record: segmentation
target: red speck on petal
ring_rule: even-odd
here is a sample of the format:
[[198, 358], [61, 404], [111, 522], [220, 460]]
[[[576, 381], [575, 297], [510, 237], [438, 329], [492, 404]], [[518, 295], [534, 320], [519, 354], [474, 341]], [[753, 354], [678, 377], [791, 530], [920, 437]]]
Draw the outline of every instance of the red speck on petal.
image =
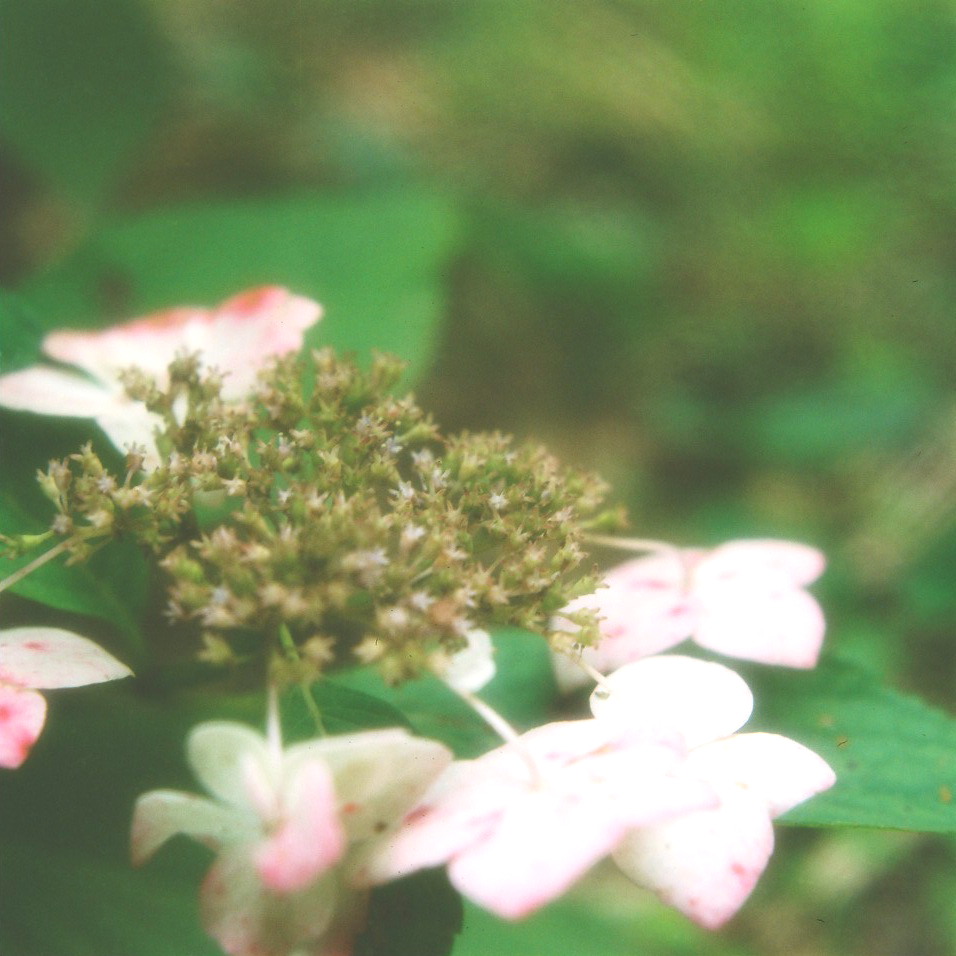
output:
[[353, 802], [351, 802], [346, 804], [341, 808], [341, 812], [345, 814], [353, 814], [360, 809], [360, 805]]
[[403, 822], [407, 824], [416, 822], [431, 813], [433, 808], [429, 806], [421, 806], [414, 809], [405, 817]]
[[38, 651], [45, 651], [49, 650], [49, 646], [45, 642], [35, 640], [26, 642], [22, 646], [27, 649]]

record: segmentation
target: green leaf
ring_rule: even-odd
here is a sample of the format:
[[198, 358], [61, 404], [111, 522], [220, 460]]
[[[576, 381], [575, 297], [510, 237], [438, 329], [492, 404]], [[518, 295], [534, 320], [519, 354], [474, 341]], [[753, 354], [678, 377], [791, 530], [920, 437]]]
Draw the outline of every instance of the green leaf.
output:
[[153, 126], [166, 99], [171, 72], [167, 55], [155, 26], [144, 5], [127, 0], [0, 0], [0, 89], [4, 90], [0, 118], [0, 134], [29, 166], [55, 182], [57, 186], [75, 198], [92, 202], [115, 180], [136, 147]]
[[[335, 684], [363, 692], [386, 702], [401, 712], [419, 735], [442, 741], [461, 758], [474, 757], [502, 744], [501, 740], [473, 709], [436, 677], [427, 676], [393, 687], [387, 685], [372, 667], [337, 674], [334, 679]], [[493, 634], [497, 672], [495, 677], [478, 695], [519, 729], [526, 729], [546, 721], [548, 710], [555, 697], [555, 688], [546, 641], [539, 635], [513, 629], [500, 629]]]
[[819, 826], [862, 826], [945, 833], [956, 833], [956, 720], [914, 697], [880, 686], [869, 672], [838, 660], [824, 660], [815, 671], [798, 672], [767, 668], [741, 668], [755, 692], [757, 708], [748, 728], [780, 732], [804, 743], [827, 760], [838, 774], [835, 787], [786, 814], [785, 822]]
[[423, 871], [375, 889], [371, 895], [365, 931], [356, 939], [354, 956], [445, 956], [452, 952], [456, 936], [462, 929], [463, 912], [462, 899], [450, 885], [442, 868]]
[[[112, 542], [87, 563], [67, 566], [64, 557], [58, 557], [31, 573], [10, 589], [15, 594], [59, 610], [90, 616], [109, 622], [126, 637], [132, 651], [142, 650], [140, 615], [146, 603], [148, 584], [146, 561], [131, 542]], [[63, 456], [76, 449], [87, 436], [73, 425], [61, 427], [49, 422], [3, 413], [0, 417], [0, 461], [4, 466], [0, 489], [0, 532], [9, 535], [42, 533], [48, 530], [54, 509], [40, 492], [35, 479], [36, 469], [44, 467], [50, 458]], [[39, 556], [55, 542], [13, 560], [0, 560], [0, 581]]]
[[443, 305], [442, 277], [457, 234], [456, 217], [448, 202], [434, 194], [406, 189], [372, 193], [312, 194], [172, 208], [106, 227], [64, 264], [23, 288], [23, 294], [48, 329], [64, 325], [102, 325], [104, 313], [117, 320], [180, 304], [211, 305], [247, 287], [278, 283], [324, 303], [326, 316], [310, 335], [310, 345], [327, 344], [367, 356], [373, 348], [394, 353], [411, 363], [414, 372], [421, 372], [431, 357]]
[[69, 953], [73, 956], [102, 956], [107, 952], [165, 956], [170, 953], [215, 954], [219, 950], [206, 939], [197, 919], [196, 892], [209, 858], [184, 842], [148, 867], [133, 871], [128, 860], [128, 834], [132, 804], [139, 792], [161, 786], [195, 789], [183, 757], [183, 739], [192, 723], [193, 713], [137, 697], [134, 681], [115, 684], [48, 692], [49, 716], [42, 735], [22, 768], [4, 774], [0, 796], [0, 848], [6, 885], [0, 893], [0, 952], [29, 956]]

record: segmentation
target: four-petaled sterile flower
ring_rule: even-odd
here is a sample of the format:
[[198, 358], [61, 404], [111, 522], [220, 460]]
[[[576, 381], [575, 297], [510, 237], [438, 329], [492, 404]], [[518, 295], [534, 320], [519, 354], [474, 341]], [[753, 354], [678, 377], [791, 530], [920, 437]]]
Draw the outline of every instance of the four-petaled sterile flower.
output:
[[343, 885], [337, 866], [352, 845], [365, 843], [393, 825], [408, 810], [452, 759], [442, 744], [414, 737], [399, 728], [311, 740], [284, 749], [275, 737], [268, 740], [244, 724], [213, 722], [196, 726], [188, 738], [187, 753], [195, 774], [214, 799], [160, 789], [140, 796], [135, 807], [131, 840], [133, 862], [142, 863], [176, 833], [187, 833], [218, 853], [200, 891], [204, 926], [230, 956], [286, 956], [302, 947], [315, 954], [331, 951], [355, 926], [342, 926], [361, 918], [362, 895]]
[[[770, 540], [731, 541], [713, 550], [669, 549], [621, 564], [607, 573], [601, 588], [572, 602], [566, 610], [589, 609], [599, 611], [601, 640], [597, 646], [582, 649], [581, 659], [603, 673], [669, 648], [691, 636], [699, 645], [723, 654], [770, 664], [807, 668], [815, 666], [825, 631], [824, 617], [816, 600], [803, 589], [821, 575], [826, 560], [820, 551], [800, 543]], [[568, 689], [588, 680], [574, 662], [561, 655], [554, 656], [559, 684]], [[573, 630], [573, 626], [559, 618], [554, 623], [557, 630]]]
[[132, 671], [90, 640], [65, 630], [47, 627], [19, 627], [0, 631], [0, 767], [17, 768], [22, 764], [43, 728], [46, 715], [46, 701], [38, 690], [74, 687], [103, 682], [130, 676]]
[[270, 358], [299, 350], [303, 343], [305, 330], [322, 316], [320, 305], [278, 287], [264, 287], [238, 294], [212, 309], [181, 306], [98, 331], [55, 331], [43, 338], [43, 352], [56, 361], [74, 366], [78, 372], [37, 365], [0, 377], [0, 406], [39, 414], [93, 419], [114, 445], [122, 451], [133, 445], [146, 448], [148, 466], [157, 463], [154, 434], [160, 420], [125, 394], [120, 374], [133, 366], [164, 387], [169, 364], [181, 353], [198, 353], [205, 368], [215, 368], [224, 375], [222, 396], [228, 400], [243, 398], [253, 385], [257, 373]]
[[475, 760], [453, 763], [395, 830], [367, 848], [353, 866], [352, 881], [359, 886], [386, 882], [419, 869], [447, 863], [450, 881], [462, 894], [505, 919], [519, 919], [563, 893], [597, 861], [615, 848], [632, 828], [654, 823], [693, 809], [717, 805], [710, 787], [680, 773], [685, 753], [678, 738], [640, 732], [594, 719], [547, 724]]
[[770, 858], [774, 842], [771, 820], [836, 782], [834, 773], [822, 758], [797, 742], [772, 733], [734, 733], [748, 719], [754, 702], [749, 688], [738, 675], [721, 665], [669, 654], [634, 662], [613, 673], [591, 696], [591, 708], [597, 719], [618, 726], [680, 733], [689, 748], [682, 772], [712, 788], [720, 803], [633, 829], [611, 855], [626, 875], [703, 926], [714, 929], [730, 918], [745, 901]]

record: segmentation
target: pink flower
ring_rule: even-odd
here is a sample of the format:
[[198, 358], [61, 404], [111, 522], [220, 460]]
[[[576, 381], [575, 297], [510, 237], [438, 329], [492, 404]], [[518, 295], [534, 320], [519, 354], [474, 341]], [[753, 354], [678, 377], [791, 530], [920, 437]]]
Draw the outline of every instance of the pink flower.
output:
[[695, 809], [675, 817], [633, 829], [611, 855], [626, 875], [701, 925], [714, 929], [730, 918], [745, 901], [766, 866], [773, 849], [772, 819], [835, 783], [833, 770], [816, 754], [789, 738], [769, 733], [733, 733], [750, 717], [752, 694], [739, 676], [723, 666], [676, 655], [646, 658], [619, 669], [591, 695], [592, 711], [600, 721], [659, 732], [666, 728], [681, 735], [690, 749], [682, 771], [713, 789], [720, 801], [716, 806]]
[[337, 952], [362, 912], [363, 895], [343, 885], [337, 866], [350, 845], [368, 840], [400, 818], [448, 764], [452, 756], [441, 744], [412, 737], [401, 729], [376, 731], [310, 741], [285, 748], [243, 725], [224, 721], [197, 725], [187, 740], [187, 753], [196, 775], [214, 799], [168, 790], [151, 791], [138, 798], [133, 816], [131, 840], [133, 862], [140, 865], [177, 832], [189, 835], [213, 849], [218, 855], [203, 884], [200, 897], [204, 926], [230, 956], [284, 956], [306, 945], [309, 953]]
[[547, 724], [476, 760], [453, 764], [397, 828], [366, 848], [355, 865], [351, 879], [359, 886], [386, 882], [419, 869], [447, 863], [450, 882], [467, 897], [507, 920], [523, 917], [564, 892], [598, 860], [615, 848], [632, 828], [662, 821], [685, 811], [716, 804], [709, 787], [678, 774], [684, 754], [679, 742], [595, 720]]
[[52, 359], [76, 367], [77, 373], [47, 366], [35, 366], [0, 377], [0, 406], [45, 415], [93, 419], [116, 447], [123, 450], [133, 444], [146, 447], [150, 460], [155, 463], [154, 431], [159, 422], [142, 404], [128, 399], [120, 381], [120, 372], [135, 366], [154, 378], [161, 385], [165, 384], [168, 366], [180, 352], [198, 352], [206, 368], [214, 367], [224, 374], [223, 396], [230, 401], [245, 396], [267, 359], [301, 349], [305, 331], [321, 317], [321, 306], [278, 287], [263, 287], [242, 293], [211, 309], [179, 307], [95, 332], [55, 331], [45, 337], [42, 350]]
[[107, 681], [129, 676], [132, 671], [88, 639], [58, 628], [34, 627], [21, 627], [0, 631], [0, 767], [17, 768], [23, 763], [41, 731], [45, 721], [47, 703], [37, 689], [50, 689], [79, 686]]
[[[691, 636], [701, 646], [728, 655], [770, 664], [807, 668], [815, 666], [825, 631], [824, 615], [815, 599], [803, 589], [823, 572], [825, 560], [820, 551], [799, 543], [772, 540], [732, 541], [711, 551], [675, 549], [619, 564], [606, 575], [603, 588], [572, 602], [567, 610], [592, 609], [600, 612], [602, 641], [596, 647], [583, 649], [582, 658], [602, 673], [667, 649]], [[568, 689], [587, 680], [578, 667], [559, 655], [555, 661], [559, 682]], [[574, 629], [560, 618], [554, 624], [559, 629]]]

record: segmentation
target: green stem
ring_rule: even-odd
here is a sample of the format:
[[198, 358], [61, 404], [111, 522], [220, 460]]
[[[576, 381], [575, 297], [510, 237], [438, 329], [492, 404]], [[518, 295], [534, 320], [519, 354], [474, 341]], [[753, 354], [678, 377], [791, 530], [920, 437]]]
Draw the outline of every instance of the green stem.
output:
[[39, 556], [0, 582], [0, 592], [5, 590], [15, 585], [35, 570], [58, 556], [68, 549], [72, 541], [68, 539], [61, 542], [43, 554]]
[[[299, 690], [306, 707], [315, 723], [317, 733], [323, 737], [327, 733], [322, 720], [321, 712], [317, 705], [306, 680], [302, 680], [299, 684]], [[283, 623], [279, 626], [278, 637], [283, 651], [290, 660], [297, 662], [300, 658], [297, 648], [287, 625]]]

